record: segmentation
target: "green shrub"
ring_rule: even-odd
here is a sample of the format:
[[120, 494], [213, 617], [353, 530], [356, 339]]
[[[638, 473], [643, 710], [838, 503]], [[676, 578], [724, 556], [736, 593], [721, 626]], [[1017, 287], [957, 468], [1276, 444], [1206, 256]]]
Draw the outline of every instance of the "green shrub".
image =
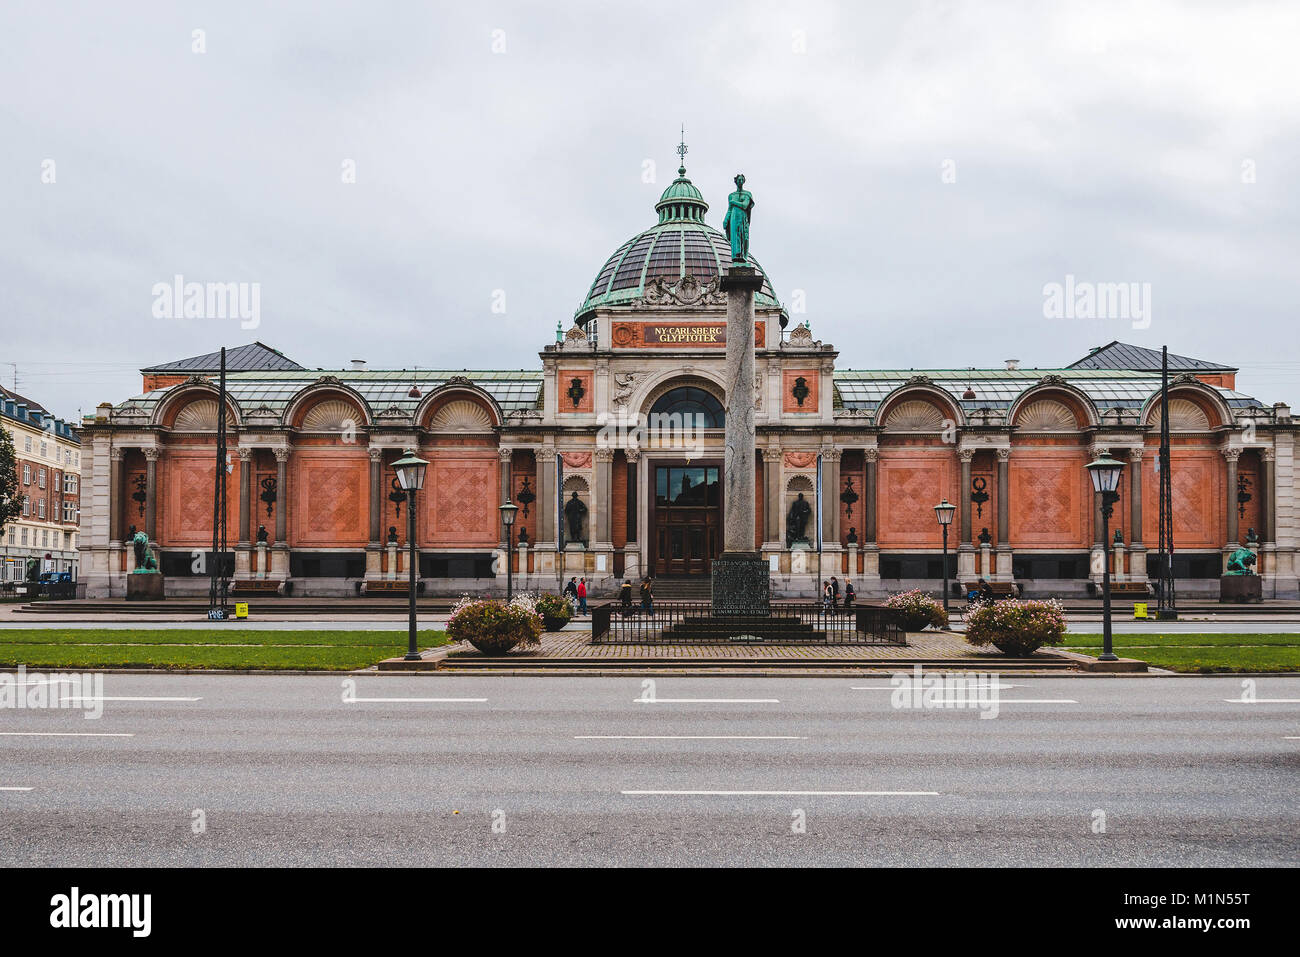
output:
[[557, 631], [562, 629], [573, 616], [574, 608], [568, 599], [560, 595], [548, 594], [543, 594], [536, 599], [536, 609], [543, 617], [544, 626], [546, 631]]
[[918, 588], [892, 595], [883, 603], [884, 607], [891, 609], [899, 613], [902, 625], [905, 631], [920, 631], [929, 625], [940, 629], [948, 627], [949, 619], [941, 603]]
[[1056, 600], [1028, 600], [1006, 599], [977, 607], [967, 618], [965, 638], [969, 643], [978, 647], [993, 645], [1005, 654], [1019, 657], [1031, 655], [1041, 646], [1061, 644], [1065, 639], [1066, 621], [1062, 604]]
[[539, 644], [544, 625], [542, 615], [537, 611], [534, 599], [522, 594], [507, 604], [499, 600], [462, 598], [453, 610], [446, 627], [447, 633], [453, 641], [467, 641], [484, 654], [494, 656], [505, 655], [517, 646], [535, 647]]

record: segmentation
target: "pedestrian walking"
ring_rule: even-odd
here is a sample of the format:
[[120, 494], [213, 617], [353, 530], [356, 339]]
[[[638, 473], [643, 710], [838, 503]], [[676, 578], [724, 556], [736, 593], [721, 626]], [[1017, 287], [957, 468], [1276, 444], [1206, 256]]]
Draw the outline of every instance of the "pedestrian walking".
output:
[[619, 602], [623, 607], [623, 614], [625, 615], [632, 610], [632, 583], [624, 577], [622, 586], [618, 591], [618, 598]]
[[854, 606], [856, 598], [855, 590], [851, 580], [846, 579], [845, 583], [844, 602], [844, 607], [848, 609]]
[[576, 600], [577, 596], [576, 577], [571, 577], [564, 587], [563, 594], [566, 597], [571, 598]]
[[640, 587], [640, 597], [642, 610], [649, 615], [654, 615], [653, 600], [653, 581], [650, 576], [646, 576], [642, 581]]
[[840, 587], [837, 576], [832, 576], [831, 580], [831, 600], [832, 608], [838, 608], [840, 589]]
[[576, 584], [576, 591], [579, 604], [578, 614], [583, 615], [588, 615], [587, 600], [587, 586], [584, 577]]

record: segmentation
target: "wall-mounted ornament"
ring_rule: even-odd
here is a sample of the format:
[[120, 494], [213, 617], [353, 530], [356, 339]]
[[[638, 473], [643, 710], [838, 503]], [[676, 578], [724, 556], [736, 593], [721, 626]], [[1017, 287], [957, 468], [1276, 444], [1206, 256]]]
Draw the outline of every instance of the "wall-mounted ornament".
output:
[[802, 406], [805, 400], [810, 395], [810, 391], [805, 377], [802, 376], [795, 378], [791, 393], [798, 405]]
[[586, 393], [581, 377], [572, 377], [566, 394], [571, 400], [574, 408], [578, 407]]
[[987, 480], [982, 476], [975, 476], [971, 482], [971, 488], [970, 501], [976, 505], [977, 513], [977, 517], [982, 517], [982, 505], [988, 501], [990, 497], [987, 491]]
[[135, 478], [134, 483], [136, 490], [131, 496], [132, 500], [138, 503], [138, 508], [139, 516], [143, 517], [145, 514], [147, 499], [147, 479], [145, 475], [140, 475]]
[[395, 504], [395, 517], [400, 519], [401, 505], [407, 498], [407, 492], [402, 489], [398, 480], [395, 476], [391, 481], [391, 490], [387, 498]]
[[1244, 475], [1239, 474], [1237, 478], [1237, 498], [1239, 517], [1245, 517], [1245, 506], [1253, 497], [1249, 490], [1252, 486], [1251, 480]]
[[840, 499], [846, 506], [846, 518], [852, 518], [852, 509], [854, 504], [859, 500], [859, 496], [853, 486], [853, 480], [851, 476], [845, 478], [845, 486], [840, 495]]
[[524, 475], [520, 488], [516, 494], [516, 498], [522, 507], [522, 517], [527, 518], [529, 514], [529, 506], [537, 498], [530, 485], [529, 478]]
[[273, 509], [274, 505], [277, 500], [278, 490], [278, 481], [276, 477], [266, 477], [260, 481], [259, 485], [262, 491], [259, 496], [260, 500], [265, 503], [267, 516], [270, 517], [273, 513]]

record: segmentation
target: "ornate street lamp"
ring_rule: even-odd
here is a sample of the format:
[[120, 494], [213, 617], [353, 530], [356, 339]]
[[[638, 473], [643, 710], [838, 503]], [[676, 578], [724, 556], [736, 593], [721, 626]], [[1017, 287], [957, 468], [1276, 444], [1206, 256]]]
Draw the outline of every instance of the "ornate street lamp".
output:
[[942, 529], [943, 541], [943, 605], [946, 614], [948, 612], [949, 602], [948, 566], [947, 562], [948, 544], [948, 531], [956, 510], [956, 506], [948, 502], [945, 497], [939, 504], [934, 507], [938, 522]]
[[1096, 460], [1087, 464], [1094, 491], [1101, 495], [1101, 509], [1103, 525], [1102, 536], [1103, 548], [1102, 553], [1103, 575], [1102, 581], [1103, 597], [1103, 651], [1098, 660], [1111, 661], [1119, 660], [1112, 650], [1112, 635], [1109, 561], [1105, 551], [1109, 537], [1109, 519], [1112, 513], [1112, 506], [1119, 498], [1117, 491], [1123, 464], [1110, 456], [1108, 451], [1102, 451]]
[[514, 543], [512, 528], [519, 508], [512, 501], [508, 500], [499, 507], [505, 532], [507, 575], [507, 603], [512, 599], [512, 572]]
[[417, 645], [416, 592], [416, 569], [418, 560], [416, 542], [415, 502], [416, 494], [423, 486], [428, 462], [418, 457], [413, 449], [406, 449], [402, 457], [393, 463], [399, 485], [407, 493], [408, 501], [409, 586], [408, 607], [408, 651], [404, 659], [409, 661], [420, 660]]

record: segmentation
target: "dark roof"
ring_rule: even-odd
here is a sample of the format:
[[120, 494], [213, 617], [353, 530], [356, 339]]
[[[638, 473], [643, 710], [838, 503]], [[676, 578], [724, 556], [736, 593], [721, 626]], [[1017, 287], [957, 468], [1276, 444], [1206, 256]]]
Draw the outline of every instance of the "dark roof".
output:
[[[1071, 364], [1066, 368], [1083, 369], [1149, 371], [1159, 372], [1162, 367], [1162, 355], [1160, 350], [1137, 346], [1115, 340], [1091, 351], [1089, 355]], [[1236, 372], [1238, 368], [1217, 363], [1182, 356], [1169, 353], [1168, 357], [1169, 371], [1174, 372]]]
[[47, 409], [35, 401], [25, 397], [7, 388], [0, 387], [0, 399], [9, 399], [17, 403], [25, 404], [29, 412], [37, 412], [43, 415], [50, 415]]
[[[258, 341], [226, 350], [226, 368], [228, 372], [267, 371], [298, 371], [304, 368], [278, 351]], [[142, 373], [189, 372], [217, 372], [220, 367], [220, 351], [168, 362], [142, 369]]]

